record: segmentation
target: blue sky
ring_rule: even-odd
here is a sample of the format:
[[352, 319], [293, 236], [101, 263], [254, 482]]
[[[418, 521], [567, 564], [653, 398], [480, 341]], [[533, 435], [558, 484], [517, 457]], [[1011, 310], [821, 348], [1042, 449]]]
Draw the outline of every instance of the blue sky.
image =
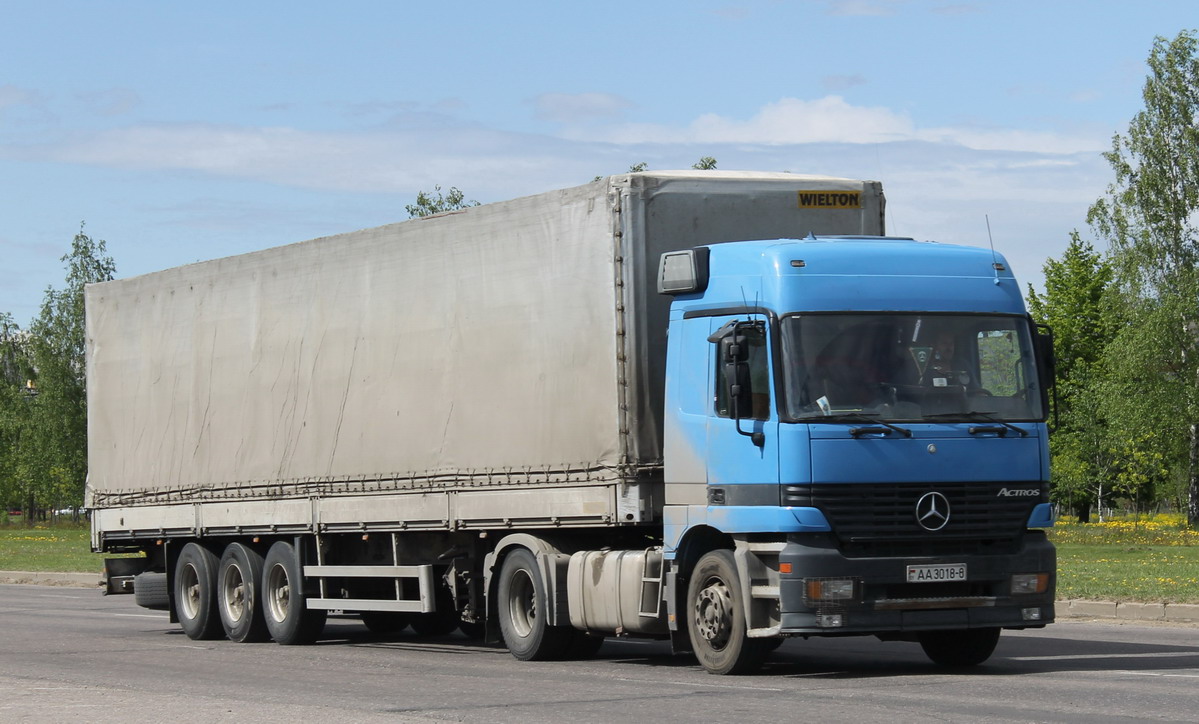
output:
[[1193, 1], [916, 0], [668, 1], [613, 4], [553, 2], [224, 2], [4, 2], [0, 55], [0, 305], [25, 326], [36, 313], [46, 287], [63, 283], [62, 257], [81, 221], [94, 238], [106, 239], [120, 277], [404, 219], [418, 190], [457, 185], [472, 199], [488, 202], [580, 184], [644, 161], [653, 169], [685, 168], [707, 154], [722, 168], [785, 171], [878, 179], [887, 193], [890, 233], [985, 247], [989, 215], [996, 245], [1022, 279], [1038, 283], [1044, 258], [1060, 254], [1072, 229], [1086, 231], [1085, 212], [1112, 179], [1101, 154], [1137, 111], [1152, 39], [1199, 26], [1199, 9]]

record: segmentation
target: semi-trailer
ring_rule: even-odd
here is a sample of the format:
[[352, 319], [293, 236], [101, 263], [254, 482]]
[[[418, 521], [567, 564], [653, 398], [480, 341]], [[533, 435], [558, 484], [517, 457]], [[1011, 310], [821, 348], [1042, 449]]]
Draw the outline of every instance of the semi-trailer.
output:
[[111, 563], [108, 590], [135, 593], [143, 605], [166, 608], [190, 637], [302, 644], [318, 638], [330, 610], [358, 615], [372, 630], [444, 634], [455, 629], [501, 641], [522, 661], [588, 655], [608, 636], [662, 637], [714, 674], [752, 670], [784, 637], [864, 635], [916, 641], [941, 665], [973, 665], [991, 656], [1001, 630], [1043, 626], [1052, 621], [1056, 556], [1042, 529], [1051, 525], [1046, 418], [1053, 360], [1050, 334], [1032, 322], [1004, 257], [987, 249], [885, 237], [884, 195], [878, 182], [776, 173], [697, 171], [624, 174], [572, 188], [97, 284], [86, 288], [89, 474], [93, 550], [145, 555]]

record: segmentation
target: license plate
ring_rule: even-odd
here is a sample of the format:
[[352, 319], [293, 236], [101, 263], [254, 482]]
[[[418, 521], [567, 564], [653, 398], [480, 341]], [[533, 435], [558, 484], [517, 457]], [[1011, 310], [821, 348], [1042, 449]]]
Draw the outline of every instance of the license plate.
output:
[[946, 565], [908, 565], [907, 570], [907, 582], [912, 583], [939, 582], [964, 581], [967, 577], [967, 564], [948, 564]]

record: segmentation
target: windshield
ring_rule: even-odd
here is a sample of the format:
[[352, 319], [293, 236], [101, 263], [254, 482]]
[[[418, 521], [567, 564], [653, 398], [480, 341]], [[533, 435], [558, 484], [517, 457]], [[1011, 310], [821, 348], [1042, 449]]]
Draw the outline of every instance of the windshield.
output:
[[824, 418], [867, 416], [880, 420], [913, 422], [982, 419], [1002, 421], [1027, 421], [1044, 419], [1042, 398], [1027, 318], [1012, 316], [883, 313], [877, 314], [808, 314], [785, 317], [781, 322], [782, 372], [786, 409], [790, 419], [816, 422]]

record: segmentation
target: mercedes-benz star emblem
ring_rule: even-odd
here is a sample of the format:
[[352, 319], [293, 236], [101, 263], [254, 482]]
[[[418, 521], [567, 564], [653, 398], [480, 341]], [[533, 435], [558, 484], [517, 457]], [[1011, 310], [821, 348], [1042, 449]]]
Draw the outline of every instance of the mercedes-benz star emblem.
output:
[[920, 526], [929, 531], [938, 531], [946, 526], [950, 518], [950, 507], [948, 501], [944, 495], [938, 492], [930, 492], [923, 495], [916, 503], [916, 519]]

